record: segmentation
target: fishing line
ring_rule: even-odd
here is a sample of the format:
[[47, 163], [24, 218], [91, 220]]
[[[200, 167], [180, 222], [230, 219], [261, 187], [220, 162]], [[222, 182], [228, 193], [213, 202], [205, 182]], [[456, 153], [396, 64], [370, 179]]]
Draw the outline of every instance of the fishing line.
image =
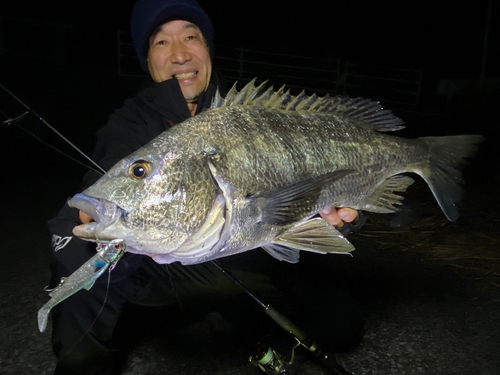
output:
[[97, 314], [95, 318], [78, 340], [74, 342], [72, 346], [68, 349], [67, 353], [69, 353], [75, 348], [78, 343], [82, 341], [85, 336], [89, 333], [91, 328], [92, 328], [99, 318], [100, 315], [104, 309], [108, 297], [110, 286], [111, 273], [112, 269], [108, 269], [108, 276], [105, 297], [102, 304], [100, 309]]
[[165, 264], [165, 268], [167, 272], [169, 279], [170, 284], [176, 300], [182, 312], [183, 308], [184, 309], [183, 305], [178, 293], [177, 289], [174, 285], [173, 277], [169, 266], [171, 266], [169, 264]]
[[[9, 90], [4, 85], [0, 83], [0, 87], [26, 109], [28, 111], [14, 118], [10, 118], [5, 113], [1, 112], [0, 113], [8, 119], [4, 121], [0, 125], [15, 125], [22, 130], [29, 134], [42, 143], [58, 152], [79, 164], [100, 174], [106, 174], [105, 170], [84, 153], [76, 146], [53, 127], [44, 119], [35, 112], [27, 105]], [[94, 165], [96, 169], [83, 163], [44, 141], [36, 135], [16, 123], [24, 118], [29, 112], [55, 133], [74, 149]], [[95, 318], [78, 340], [71, 346], [68, 352], [72, 351], [77, 344], [86, 336], [97, 321], [106, 304], [109, 293], [112, 267], [108, 271], [108, 277], [105, 296], [102, 305]], [[102, 243], [98, 243], [96, 250], [102, 245]]]
[[[15, 95], [2, 84], [0, 82], [0, 87], [5, 91], [20, 104], [31, 114], [34, 116], [45, 125], [55, 133], [84, 157], [89, 161], [101, 172], [98, 172], [105, 175], [106, 171], [89, 157], [84, 153], [76, 146], [53, 127], [44, 119], [35, 112]], [[14, 120], [10, 119], [2, 124], [6, 123], [8, 124], [12, 123], [16, 120], [20, 120], [20, 116]], [[91, 169], [93, 168], [87, 167]]]
[[87, 165], [80, 161], [65, 153], [53, 146], [43, 140], [33, 133], [24, 128], [18, 124], [13, 124], [22, 130], [29, 134], [39, 141], [63, 155], [75, 162], [102, 175], [102, 172], [92, 167]]

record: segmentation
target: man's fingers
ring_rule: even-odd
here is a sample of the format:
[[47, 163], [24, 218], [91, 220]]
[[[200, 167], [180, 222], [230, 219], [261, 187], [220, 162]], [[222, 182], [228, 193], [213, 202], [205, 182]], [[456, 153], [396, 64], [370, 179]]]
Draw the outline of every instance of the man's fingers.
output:
[[339, 216], [336, 208], [334, 207], [327, 207], [319, 213], [322, 218], [333, 226], [337, 227], [341, 227], [343, 225], [343, 221], [342, 220]]
[[79, 217], [82, 223], [85, 224], [89, 223], [95, 220], [90, 216], [82, 211], [79, 211]]
[[337, 211], [339, 218], [345, 222], [354, 223], [358, 217], [358, 213], [357, 210], [350, 208], [344, 207], [346, 208], [339, 208]]
[[322, 218], [326, 221], [332, 225], [336, 227], [342, 227], [345, 223], [343, 222], [354, 223], [358, 217], [358, 213], [357, 210], [345, 207], [337, 209], [334, 207], [327, 207], [319, 213]]

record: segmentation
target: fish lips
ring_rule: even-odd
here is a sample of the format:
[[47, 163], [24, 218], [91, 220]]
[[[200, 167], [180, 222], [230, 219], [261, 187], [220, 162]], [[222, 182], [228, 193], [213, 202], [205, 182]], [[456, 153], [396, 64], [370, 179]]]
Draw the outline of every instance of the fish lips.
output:
[[104, 199], [94, 198], [80, 193], [71, 198], [67, 203], [70, 207], [78, 209], [82, 211], [93, 218], [96, 221], [89, 223], [80, 225], [73, 228], [73, 234], [79, 238], [91, 241], [107, 241], [115, 239], [117, 237], [106, 234], [106, 228], [114, 227], [122, 215], [122, 209], [115, 204]]

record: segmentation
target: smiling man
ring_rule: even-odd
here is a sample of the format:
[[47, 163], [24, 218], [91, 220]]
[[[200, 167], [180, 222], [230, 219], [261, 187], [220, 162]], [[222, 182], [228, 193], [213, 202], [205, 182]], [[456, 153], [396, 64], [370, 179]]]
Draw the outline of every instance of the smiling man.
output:
[[[134, 7], [131, 20], [131, 34], [142, 69], [149, 74], [152, 81], [134, 97], [125, 101], [123, 107], [114, 112], [105, 126], [97, 132], [97, 142], [93, 157], [104, 169], [108, 169], [121, 159], [147, 143], [162, 132], [209, 107], [217, 88], [224, 94], [224, 85], [219, 75], [213, 68], [213, 26], [206, 13], [195, 0], [139, 0]], [[183, 301], [203, 295], [238, 294], [240, 290], [209, 264], [182, 267], [178, 264], [160, 265], [148, 257], [126, 253], [111, 273], [109, 287], [107, 276], [99, 279], [89, 291], [80, 291], [52, 309], [53, 332], [52, 337], [53, 348], [58, 360], [54, 374], [116, 374], [116, 352], [112, 344], [113, 332], [124, 304], [176, 304], [179, 299]], [[79, 224], [92, 221], [91, 217], [65, 205], [56, 217], [49, 222], [55, 261], [52, 266], [51, 287], [56, 286], [62, 277], [67, 277], [96, 253], [95, 245], [72, 236], [72, 229]], [[266, 296], [263, 284], [271, 294], [277, 291], [261, 268], [272, 260], [267, 255], [252, 251], [220, 261], [251, 288]], [[356, 210], [328, 208], [320, 215], [333, 225], [342, 226], [344, 221], [351, 222], [357, 217]], [[87, 187], [100, 177], [96, 172], [89, 172], [84, 178], [83, 187]]]
[[163, 24], [153, 32], [150, 38], [150, 45], [147, 56], [148, 70], [154, 82], [161, 82], [173, 78], [177, 79], [191, 114], [194, 116], [196, 112], [197, 100], [201, 93], [207, 90], [211, 75], [212, 69], [210, 54], [204, 37], [198, 26], [190, 22], [182, 20], [175, 20]]

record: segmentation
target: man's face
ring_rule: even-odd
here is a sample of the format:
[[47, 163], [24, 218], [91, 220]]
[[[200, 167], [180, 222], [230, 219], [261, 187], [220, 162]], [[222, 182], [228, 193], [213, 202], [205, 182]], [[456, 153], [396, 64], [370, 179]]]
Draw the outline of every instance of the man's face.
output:
[[200, 94], [205, 91], [209, 83], [212, 71], [212, 67], [208, 48], [202, 33], [197, 26], [189, 22], [182, 20], [174, 20], [161, 25], [157, 32], [151, 36], [147, 59], [149, 72], [155, 82], [161, 82], [173, 78], [177, 78], [184, 96], [187, 102], [195, 102]]

